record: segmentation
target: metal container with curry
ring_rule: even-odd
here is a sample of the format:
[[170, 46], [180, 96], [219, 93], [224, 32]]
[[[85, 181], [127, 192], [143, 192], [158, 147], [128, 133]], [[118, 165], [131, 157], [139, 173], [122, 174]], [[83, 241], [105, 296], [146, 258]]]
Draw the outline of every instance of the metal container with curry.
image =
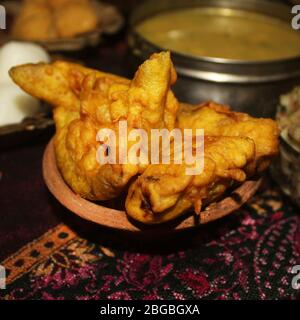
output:
[[273, 116], [275, 112], [278, 96], [295, 85], [300, 83], [300, 31], [293, 30], [290, 23], [292, 18], [290, 7], [279, 3], [272, 3], [268, 1], [254, 0], [241, 1], [235, 0], [186, 0], [151, 2], [147, 1], [137, 8], [131, 18], [131, 29], [129, 42], [135, 57], [139, 59], [144, 59], [152, 53], [163, 49], [172, 51], [172, 57], [179, 75], [179, 79], [174, 89], [179, 98], [187, 102], [196, 103], [206, 100], [214, 100], [221, 103], [230, 104], [234, 109], [244, 111], [257, 116]]

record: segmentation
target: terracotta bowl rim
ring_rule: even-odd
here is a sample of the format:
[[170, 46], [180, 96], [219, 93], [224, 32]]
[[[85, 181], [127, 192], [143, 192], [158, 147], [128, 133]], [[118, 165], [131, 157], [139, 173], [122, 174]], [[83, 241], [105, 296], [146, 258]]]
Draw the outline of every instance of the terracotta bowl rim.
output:
[[46, 148], [43, 157], [43, 176], [45, 183], [52, 194], [63, 206], [80, 217], [86, 220], [91, 221], [99, 225], [124, 231], [138, 232], [145, 231], [173, 231], [194, 228], [198, 226], [221, 218], [237, 210], [254, 195], [261, 184], [262, 178], [255, 179], [246, 181], [236, 188], [230, 195], [208, 207], [198, 215], [192, 214], [184, 216], [180, 219], [157, 225], [142, 225], [131, 220], [124, 211], [109, 208], [85, 199], [74, 193], [64, 180], [57, 166], [54, 149], [54, 141], [52, 138]]

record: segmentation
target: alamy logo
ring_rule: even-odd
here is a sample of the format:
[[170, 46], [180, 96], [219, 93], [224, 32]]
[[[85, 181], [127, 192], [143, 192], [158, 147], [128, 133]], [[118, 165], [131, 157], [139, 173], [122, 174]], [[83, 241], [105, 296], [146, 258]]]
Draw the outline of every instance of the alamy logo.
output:
[[300, 5], [296, 5], [292, 7], [291, 13], [295, 15], [294, 16], [291, 21], [292, 28], [295, 30], [299, 30], [300, 28]]
[[0, 29], [4, 30], [5, 28], [6, 30], [6, 10], [4, 6], [0, 5]]
[[153, 164], [186, 164], [185, 175], [199, 175], [203, 172], [204, 166], [204, 129], [197, 129], [194, 135], [192, 129], [187, 129], [181, 130], [177, 128], [170, 131], [167, 129], [151, 129], [149, 133], [142, 129], [132, 129], [128, 131], [128, 126], [127, 121], [119, 121], [117, 135], [114, 129], [107, 128], [103, 128], [98, 131], [96, 139], [100, 143], [96, 153], [96, 159], [100, 165], [111, 164], [129, 164], [136, 165], [140, 164], [144, 165]]
[[0, 290], [2, 290], [6, 289], [6, 271], [4, 267], [0, 265]]
[[297, 265], [293, 266], [293, 267], [291, 271], [292, 274], [297, 274], [293, 277], [292, 282], [292, 288], [296, 290], [299, 290], [300, 288], [300, 265]]

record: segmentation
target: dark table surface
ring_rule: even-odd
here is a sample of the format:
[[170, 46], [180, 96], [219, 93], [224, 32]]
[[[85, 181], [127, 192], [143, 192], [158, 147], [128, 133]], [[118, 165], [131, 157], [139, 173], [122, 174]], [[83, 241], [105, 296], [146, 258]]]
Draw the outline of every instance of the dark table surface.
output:
[[[204, 298], [211, 299], [295, 299], [299, 297], [299, 291], [293, 289], [291, 285], [292, 278], [291, 269], [295, 264], [300, 264], [300, 222], [299, 209], [295, 207], [280, 192], [276, 186], [268, 176], [263, 186], [253, 199], [234, 214], [214, 223], [189, 231], [163, 237], [158, 239], [129, 234], [103, 228], [82, 220], [61, 206], [48, 191], [43, 181], [41, 168], [44, 149], [52, 134], [51, 132], [38, 142], [30, 142], [17, 147], [13, 145], [0, 150], [0, 262], [7, 270], [7, 290], [0, 290], [0, 299], [106, 299], [153, 299], [157, 298], [170, 299]], [[132, 72], [128, 67], [127, 58], [126, 33], [124, 32], [97, 47], [66, 57], [83, 61], [86, 65], [129, 77]]]

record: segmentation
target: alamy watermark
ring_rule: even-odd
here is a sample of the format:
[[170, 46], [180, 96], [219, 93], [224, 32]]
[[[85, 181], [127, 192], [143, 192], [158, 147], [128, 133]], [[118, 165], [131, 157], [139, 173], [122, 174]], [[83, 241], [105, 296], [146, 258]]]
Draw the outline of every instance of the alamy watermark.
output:
[[186, 165], [186, 175], [198, 175], [202, 173], [204, 168], [204, 129], [195, 129], [197, 130], [187, 129], [181, 130], [177, 128], [170, 131], [167, 129], [152, 129], [148, 132], [142, 129], [132, 129], [128, 131], [127, 121], [119, 121], [118, 126], [117, 135], [114, 129], [107, 128], [103, 128], [98, 131], [96, 139], [100, 143], [96, 154], [97, 160], [101, 165], [108, 164], [131, 164], [135, 165], [160, 164], [182, 164]]
[[292, 278], [292, 288], [296, 290], [299, 290], [300, 288], [300, 265], [294, 265], [291, 270], [291, 273], [296, 275]]
[[4, 6], [0, 5], [0, 29], [2, 30], [6, 29], [6, 10]]
[[0, 265], [0, 290], [2, 290], [6, 289], [6, 271], [4, 267]]
[[291, 21], [291, 25], [294, 30], [299, 30], [300, 28], [300, 5], [296, 5], [292, 7], [291, 13], [295, 15], [294, 16]]

